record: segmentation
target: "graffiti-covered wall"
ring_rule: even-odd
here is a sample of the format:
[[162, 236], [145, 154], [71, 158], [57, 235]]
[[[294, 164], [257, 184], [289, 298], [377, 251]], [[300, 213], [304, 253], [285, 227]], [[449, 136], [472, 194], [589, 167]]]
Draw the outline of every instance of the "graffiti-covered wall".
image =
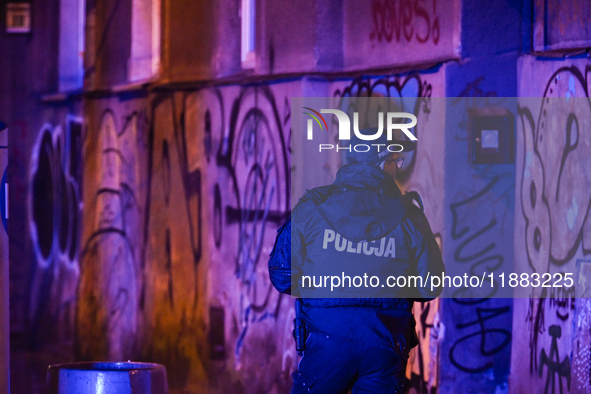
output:
[[398, 0], [375, 0], [363, 2], [348, 0], [344, 2], [344, 27], [343, 31], [345, 43], [343, 50], [344, 64], [347, 69], [356, 69], [368, 67], [380, 67], [403, 66], [411, 64], [432, 64], [446, 60], [458, 58], [460, 50], [460, 12], [461, 6], [459, 1], [442, 1], [432, 0], [417, 2], [410, 2]]
[[[85, 170], [84, 198], [85, 204], [77, 316], [78, 348], [81, 357], [120, 359], [138, 357], [165, 363], [173, 387], [209, 392], [215, 389], [230, 392], [283, 392], [289, 383], [289, 375], [295, 364], [291, 335], [292, 313], [289, 298], [274, 291], [268, 278], [266, 261], [274, 240], [275, 231], [288, 216], [289, 107], [285, 101], [300, 84], [274, 86], [212, 88], [195, 92], [165, 93], [128, 101], [117, 98], [89, 102], [88, 134], [84, 142]], [[260, 369], [262, 363], [272, 365], [272, 369]]]
[[68, 341], [73, 338], [73, 320], [76, 306], [75, 297], [80, 271], [79, 263], [81, 210], [82, 160], [81, 152], [82, 136], [82, 119], [72, 115], [66, 111], [60, 111], [53, 122], [43, 124], [31, 149], [29, 172], [26, 186], [29, 192], [25, 200], [28, 216], [29, 234], [35, 258], [31, 270], [32, 278], [25, 290], [29, 291], [25, 308], [20, 310], [21, 316], [33, 327], [32, 335], [42, 343], [53, 337], [57, 342]]
[[[448, 95], [457, 97], [448, 99], [445, 120], [445, 216], [446, 230], [443, 234], [443, 253], [448, 275], [469, 275], [498, 274], [513, 269], [513, 249], [507, 247], [513, 240], [514, 193], [515, 164], [478, 164], [470, 161], [470, 148], [472, 129], [472, 114], [480, 108], [498, 107], [514, 111], [514, 100], [502, 98], [503, 94], [509, 96], [513, 87], [509, 84], [497, 90], [488, 70], [478, 67], [476, 58], [472, 64], [447, 66]], [[440, 393], [454, 393], [459, 390], [468, 393], [490, 393], [507, 392], [510, 369], [512, 299], [500, 298], [501, 286], [493, 280], [485, 286], [488, 291], [474, 295], [469, 287], [446, 287], [447, 297], [441, 300], [442, 323], [445, 328], [445, 337], [442, 341], [440, 363]], [[469, 70], [479, 68], [483, 74], [475, 76]], [[499, 68], [508, 65], [501, 63], [493, 66]]]
[[[117, 359], [142, 358], [166, 364], [173, 388], [213, 392], [288, 392], [297, 359], [292, 337], [293, 299], [276, 292], [269, 281], [266, 264], [277, 229], [289, 215], [291, 135], [289, 99], [305, 92], [328, 92], [337, 97], [371, 94], [393, 97], [403, 109], [416, 114], [422, 122], [422, 142], [400, 180], [406, 189], [422, 192], [435, 231], [442, 231], [441, 197], [427, 190], [442, 190], [443, 179], [435, 171], [442, 159], [435, 127], [429, 126], [429, 119], [435, 122], [437, 109], [430, 106], [430, 96], [443, 94], [442, 75], [412, 75], [338, 82], [297, 80], [275, 84], [216, 87], [187, 92], [159, 93], [130, 100], [115, 98], [87, 101], [86, 133], [83, 143], [84, 169], [84, 207], [76, 317], [77, 356], [83, 359]], [[416, 306], [422, 343], [413, 356], [410, 369], [417, 388], [436, 387], [437, 337], [432, 328], [438, 311], [436, 302]]]
[[[550, 393], [555, 392], [588, 393], [589, 389], [591, 339], [588, 331], [590, 308], [587, 280], [591, 263], [588, 212], [590, 204], [589, 189], [591, 185], [587, 150], [589, 146], [591, 109], [589, 98], [589, 78], [591, 67], [587, 59], [566, 62], [540, 61], [532, 57], [525, 57], [520, 60], [520, 96], [526, 97], [519, 100], [516, 195], [515, 263], [521, 272], [552, 275], [554, 284], [556, 277], [569, 272], [573, 274], [574, 285], [540, 287], [515, 300], [514, 336], [512, 366], [514, 377], [511, 382], [515, 392], [534, 387], [536, 392]], [[531, 83], [531, 75], [535, 75], [535, 83]]]

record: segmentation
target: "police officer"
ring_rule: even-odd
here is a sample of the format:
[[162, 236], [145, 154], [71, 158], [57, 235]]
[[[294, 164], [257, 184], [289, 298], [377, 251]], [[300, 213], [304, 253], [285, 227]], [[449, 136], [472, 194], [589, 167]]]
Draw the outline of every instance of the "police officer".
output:
[[[404, 158], [385, 149], [385, 145], [392, 145], [391, 151], [415, 149], [411, 141], [387, 141], [383, 135], [368, 152], [347, 151], [347, 164], [339, 168], [334, 184], [307, 191], [293, 210], [291, 219], [280, 230], [269, 263], [270, 278], [278, 291], [302, 297], [296, 301], [296, 346], [303, 349], [305, 339], [305, 349], [297, 370], [293, 375], [294, 383], [292, 393], [346, 394], [351, 388], [353, 393], [403, 393], [406, 380], [405, 373], [409, 350], [418, 344], [412, 307], [414, 299], [429, 300], [438, 296], [442, 289], [423, 286], [401, 289], [379, 285], [374, 289], [365, 285], [336, 289], [316, 281], [309, 290], [302, 286], [302, 277], [320, 279], [331, 270], [345, 282], [357, 273], [373, 269], [375, 273], [387, 273], [393, 277], [415, 275], [440, 275], [444, 269], [440, 251], [422, 209], [420, 198], [413, 198], [411, 193], [403, 196], [394, 180], [397, 172], [404, 165]], [[367, 142], [353, 136], [350, 145]], [[365, 129], [362, 134], [375, 134], [375, 129]]]

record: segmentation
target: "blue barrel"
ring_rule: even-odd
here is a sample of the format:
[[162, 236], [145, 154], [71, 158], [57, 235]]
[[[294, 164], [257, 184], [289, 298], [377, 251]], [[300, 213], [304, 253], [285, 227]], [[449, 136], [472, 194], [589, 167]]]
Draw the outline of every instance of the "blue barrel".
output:
[[168, 394], [168, 388], [166, 370], [163, 365], [151, 363], [127, 362], [81, 362], [62, 364], [50, 365], [48, 369], [47, 381], [49, 394]]

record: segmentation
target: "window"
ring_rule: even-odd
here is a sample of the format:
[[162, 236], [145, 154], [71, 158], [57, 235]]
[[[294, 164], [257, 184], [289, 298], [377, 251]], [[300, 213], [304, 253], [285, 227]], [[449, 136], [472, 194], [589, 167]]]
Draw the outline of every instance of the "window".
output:
[[82, 88], [84, 72], [83, 67], [84, 37], [85, 9], [85, 0], [61, 0], [60, 5], [60, 22], [59, 45], [59, 91], [65, 91], [74, 90]]
[[31, 12], [29, 3], [8, 3], [6, 6], [6, 33], [30, 33], [31, 31], [30, 16]]
[[150, 79], [158, 74], [160, 66], [160, 20], [161, 16], [160, 5], [160, 0], [153, 0], [149, 1], [141, 0], [132, 0], [131, 46], [128, 73], [128, 78], [129, 82], [135, 82]]
[[255, 64], [255, 25], [256, 27], [255, 11], [256, 5], [254, 0], [242, 0], [241, 9], [241, 60], [243, 68], [254, 68]]

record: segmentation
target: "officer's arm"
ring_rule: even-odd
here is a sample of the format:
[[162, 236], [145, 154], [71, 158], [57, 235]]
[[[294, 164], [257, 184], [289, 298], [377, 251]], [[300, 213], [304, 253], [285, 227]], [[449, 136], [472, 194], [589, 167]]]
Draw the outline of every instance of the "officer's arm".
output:
[[282, 293], [291, 294], [291, 217], [278, 231], [273, 250], [272, 250], [268, 264], [270, 279], [275, 288]]
[[[413, 205], [409, 209], [405, 222], [405, 226], [414, 252], [417, 272], [423, 279], [435, 276], [441, 276], [445, 269], [440, 250], [427, 219], [422, 211]], [[418, 291], [422, 300], [427, 300], [435, 298], [440, 295], [443, 289], [442, 287], [434, 287], [432, 290], [430, 280], [423, 287], [419, 287]]]

